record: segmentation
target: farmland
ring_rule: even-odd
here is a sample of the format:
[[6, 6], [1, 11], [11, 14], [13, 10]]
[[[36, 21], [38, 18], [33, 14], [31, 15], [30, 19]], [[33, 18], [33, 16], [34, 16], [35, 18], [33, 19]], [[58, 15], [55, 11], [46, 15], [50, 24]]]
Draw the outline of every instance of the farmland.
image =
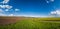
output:
[[47, 18], [40, 18], [28, 17], [0, 17], [0, 29], [60, 29], [60, 18], [53, 18], [55, 17]]

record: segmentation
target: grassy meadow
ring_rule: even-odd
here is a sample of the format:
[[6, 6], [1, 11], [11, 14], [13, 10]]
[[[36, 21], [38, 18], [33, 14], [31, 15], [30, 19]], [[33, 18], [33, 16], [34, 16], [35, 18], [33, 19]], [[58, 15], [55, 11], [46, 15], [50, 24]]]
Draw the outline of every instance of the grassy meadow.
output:
[[[17, 22], [9, 24], [4, 24], [2, 25], [1, 23], [0, 28], [1, 29], [60, 29], [60, 18], [40, 18], [28, 17], [19, 17], [20, 21], [19, 19]], [[6, 18], [7, 19], [7, 17], [6, 17], [0, 17], [0, 19], [3, 18], [5, 18], [3, 20]], [[11, 17], [9, 17], [8, 18], [10, 19], [12, 18]], [[12, 17], [13, 18], [17, 18], [16, 17]]]

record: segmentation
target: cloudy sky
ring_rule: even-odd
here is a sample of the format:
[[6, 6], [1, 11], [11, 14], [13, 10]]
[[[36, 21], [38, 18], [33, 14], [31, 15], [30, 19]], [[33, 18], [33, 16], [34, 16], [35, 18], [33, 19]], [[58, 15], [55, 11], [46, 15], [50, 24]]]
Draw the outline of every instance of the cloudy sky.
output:
[[7, 15], [8, 16], [14, 16], [12, 15], [19, 16], [39, 16], [37, 17], [42, 16], [57, 15], [60, 16], [60, 0], [0, 0], [0, 17], [2, 15], [3, 16]]

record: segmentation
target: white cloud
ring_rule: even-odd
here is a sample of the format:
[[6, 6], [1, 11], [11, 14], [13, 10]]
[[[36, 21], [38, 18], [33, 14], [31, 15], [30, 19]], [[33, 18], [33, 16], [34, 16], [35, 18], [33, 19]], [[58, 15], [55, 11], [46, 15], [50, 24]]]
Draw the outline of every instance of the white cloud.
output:
[[4, 6], [8, 9], [11, 9], [12, 7], [13, 6], [6, 5]]
[[5, 11], [9, 11], [9, 9], [5, 9]]
[[0, 12], [3, 12], [2, 8], [1, 10], [0, 8]]
[[[15, 14], [6, 14], [6, 10], [7, 11], [11, 10], [13, 6], [7, 5], [7, 3], [11, 0], [2, 0], [4, 1], [0, 2], [1, 3], [0, 6], [0, 16], [15, 16]], [[12, 10], [15, 11], [19, 11], [19, 9], [14, 9], [16, 10]], [[3, 9], [5, 10], [2, 10]], [[3, 13], [2, 14], [2, 12], [3, 12]], [[11, 13], [11, 12], [10, 11], [10, 13]]]
[[9, 0], [5, 0], [1, 2], [0, 3], [6, 4], [10, 1]]
[[10, 14], [7, 16], [14, 16], [14, 14]]
[[54, 2], [54, 0], [49, 0], [52, 2]]
[[49, 14], [54, 15], [60, 16], [60, 10], [54, 10], [56, 11], [51, 11], [51, 13]]
[[60, 10], [56, 10], [56, 12], [59, 16], [60, 14]]
[[45, 1], [48, 3], [49, 3], [49, 1]]
[[47, 4], [48, 3], [54, 2], [54, 0], [45, 0]]
[[0, 12], [0, 16], [7, 16], [5, 14], [1, 13]]
[[0, 5], [0, 8], [5, 8], [5, 5]]
[[7, 14], [9, 15], [2, 13], [0, 13], [0, 16], [16, 16], [13, 14]]
[[15, 11], [19, 11], [19, 9], [15, 9]]
[[4, 8], [11, 9], [13, 7], [9, 5], [0, 5], [0, 8]]
[[51, 14], [56, 14], [57, 12], [56, 11], [52, 11]]

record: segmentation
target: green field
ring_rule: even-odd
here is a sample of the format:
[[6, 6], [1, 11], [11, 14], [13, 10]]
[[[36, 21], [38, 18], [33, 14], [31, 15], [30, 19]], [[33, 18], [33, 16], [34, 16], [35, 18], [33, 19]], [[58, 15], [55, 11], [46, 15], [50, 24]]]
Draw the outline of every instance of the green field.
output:
[[33, 18], [27, 17], [23, 17], [23, 18], [15, 23], [10, 24], [0, 25], [0, 29], [60, 29], [60, 18]]

